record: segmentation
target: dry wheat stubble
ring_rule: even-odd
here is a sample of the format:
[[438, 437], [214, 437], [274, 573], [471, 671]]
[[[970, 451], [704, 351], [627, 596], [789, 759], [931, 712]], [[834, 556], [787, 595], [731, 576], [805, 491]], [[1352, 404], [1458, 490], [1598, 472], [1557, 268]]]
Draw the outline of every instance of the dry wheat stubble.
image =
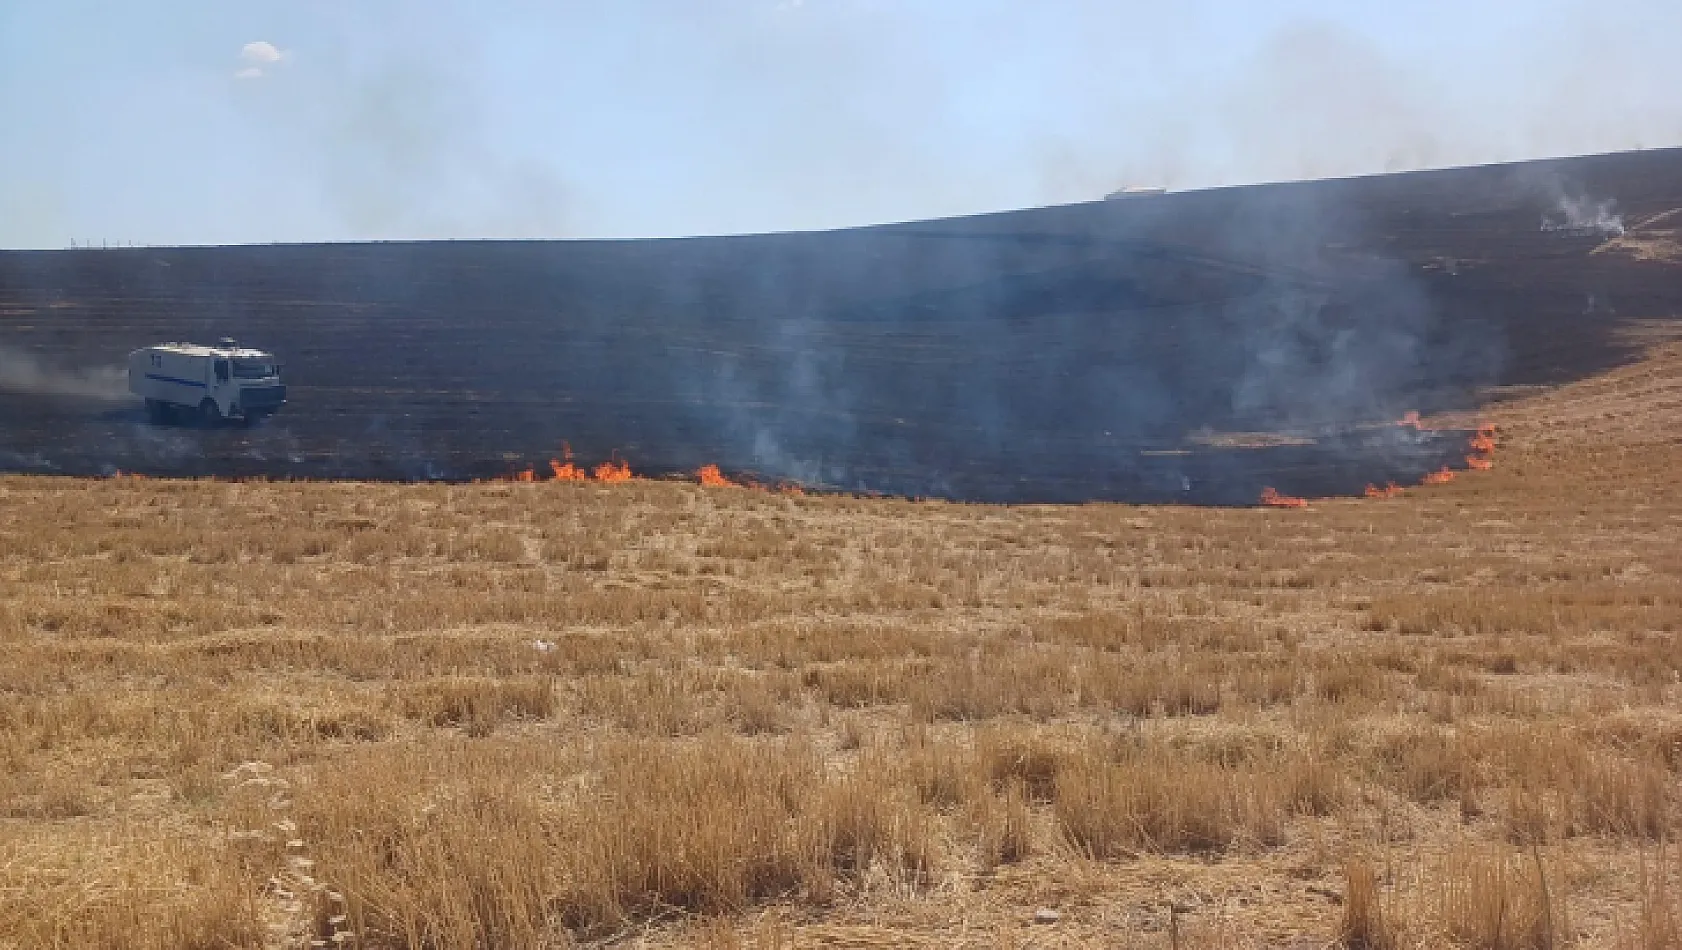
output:
[[[1676, 946], [1675, 788], [1682, 765], [1682, 552], [1674, 445], [1640, 441], [1611, 456], [1519, 441], [1494, 472], [1380, 502], [1325, 501], [1304, 512], [979, 507], [760, 494], [664, 484], [412, 486], [0, 478], [0, 946], [258, 947], [304, 935], [362, 947], [545, 947], [618, 935], [646, 942], [760, 942], [773, 907], [781, 936], [933, 943], [958, 930], [1005, 943], [1037, 925], [1071, 943], [1169, 945], [1172, 937], [1241, 947], [1302, 934], [1370, 948], [1452, 941], [1479, 947]], [[1042, 905], [1060, 910], [1056, 924], [1030, 923]]]

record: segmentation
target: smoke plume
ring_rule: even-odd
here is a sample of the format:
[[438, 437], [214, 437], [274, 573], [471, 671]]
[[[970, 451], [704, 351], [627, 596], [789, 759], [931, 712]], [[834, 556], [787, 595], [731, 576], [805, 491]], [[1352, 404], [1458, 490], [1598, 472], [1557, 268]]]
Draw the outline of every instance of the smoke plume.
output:
[[80, 397], [111, 401], [127, 399], [126, 371], [121, 367], [108, 367], [72, 370], [50, 365], [25, 352], [0, 346], [0, 392], [49, 396]]
[[1597, 200], [1583, 194], [1571, 195], [1562, 195], [1558, 197], [1556, 205], [1544, 219], [1542, 225], [1543, 231], [1561, 231], [1583, 235], [1597, 235], [1605, 237], [1618, 237], [1626, 233], [1622, 215], [1616, 212], [1616, 202], [1612, 199]]

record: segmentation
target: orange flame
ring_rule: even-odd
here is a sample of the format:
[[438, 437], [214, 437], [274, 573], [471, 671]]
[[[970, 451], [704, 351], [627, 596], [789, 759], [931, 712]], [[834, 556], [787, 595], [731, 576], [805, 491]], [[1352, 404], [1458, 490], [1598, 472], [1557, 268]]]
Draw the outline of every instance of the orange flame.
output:
[[1270, 486], [1263, 488], [1260, 497], [1260, 503], [1265, 506], [1287, 508], [1304, 508], [1308, 507], [1308, 502], [1302, 498], [1282, 495]]
[[714, 464], [708, 464], [701, 467], [696, 474], [703, 486], [716, 487], [741, 487], [737, 482], [733, 481], [722, 474], [718, 466]]
[[598, 481], [606, 483], [617, 483], [629, 481], [634, 477], [628, 463], [621, 460], [614, 459], [595, 466], [593, 472], [594, 478]]
[[806, 492], [803, 486], [796, 482], [788, 481], [779, 481], [775, 483], [764, 483], [750, 477], [740, 476], [734, 479], [725, 475], [716, 464], [707, 464], [698, 469], [695, 474], [701, 485], [709, 487], [735, 487], [763, 493], [775, 493], [790, 497], [804, 497]]
[[1430, 473], [1424, 476], [1422, 483], [1428, 485], [1434, 485], [1445, 484], [1452, 481], [1455, 477], [1454, 472], [1445, 466], [1437, 472]]
[[588, 480], [588, 474], [573, 463], [573, 453], [568, 442], [562, 441], [564, 461], [551, 459], [549, 464], [555, 480], [580, 482]]
[[1413, 410], [1405, 412], [1403, 418], [1398, 420], [1396, 424], [1402, 427], [1412, 428], [1417, 430], [1421, 428], [1421, 423], [1420, 412]]
[[549, 463], [555, 481], [569, 481], [580, 482], [588, 480], [588, 475], [584, 470], [576, 466], [569, 460], [563, 463], [557, 460], [551, 459]]
[[1366, 485], [1364, 494], [1367, 499], [1382, 499], [1394, 497], [1402, 493], [1403, 489], [1398, 486], [1393, 482], [1389, 482], [1385, 487], [1381, 488], [1371, 484]]
[[1486, 471], [1493, 468], [1493, 461], [1490, 456], [1496, 448], [1495, 427], [1492, 423], [1481, 423], [1477, 428], [1474, 436], [1468, 441], [1468, 445], [1474, 454], [1467, 457], [1467, 465], [1471, 470]]
[[[548, 466], [552, 478], [540, 477], [536, 469], [530, 467], [494, 478], [493, 481], [528, 483], [546, 481], [617, 483], [628, 482], [636, 478], [628, 462], [617, 457], [617, 453], [609, 460], [588, 469], [575, 463], [570, 445], [563, 442], [562, 459], [549, 459]], [[806, 494], [804, 487], [795, 482], [762, 483], [746, 478], [734, 479], [725, 475], [716, 464], [707, 464], [694, 473], [702, 485], [714, 487], [737, 487], [763, 492], [774, 492], [793, 497], [800, 497]]]
[[[548, 465], [553, 481], [585, 482], [592, 479], [603, 482], [623, 482], [631, 480], [634, 476], [628, 464], [616, 457], [597, 466], [591, 471], [574, 464], [572, 451], [569, 444], [562, 442], [564, 461], [550, 458]], [[548, 480], [540, 478], [534, 468], [528, 467], [493, 480], [529, 483]]]

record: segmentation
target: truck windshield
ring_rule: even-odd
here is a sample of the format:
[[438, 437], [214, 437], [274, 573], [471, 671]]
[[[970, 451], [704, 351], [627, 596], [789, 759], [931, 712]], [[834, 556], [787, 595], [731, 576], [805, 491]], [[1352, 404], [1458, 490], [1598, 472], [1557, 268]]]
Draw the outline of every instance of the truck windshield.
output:
[[237, 358], [233, 361], [233, 373], [236, 378], [245, 379], [258, 379], [267, 378], [275, 375], [274, 364], [268, 360], [245, 358]]

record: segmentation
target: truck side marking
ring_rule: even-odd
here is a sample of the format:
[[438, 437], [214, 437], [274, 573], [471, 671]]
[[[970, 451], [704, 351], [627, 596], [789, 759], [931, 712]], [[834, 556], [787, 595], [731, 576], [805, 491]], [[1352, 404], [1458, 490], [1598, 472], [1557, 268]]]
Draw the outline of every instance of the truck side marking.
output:
[[153, 380], [201, 388], [208, 388], [206, 383], [156, 374], [147, 373], [144, 378]]

